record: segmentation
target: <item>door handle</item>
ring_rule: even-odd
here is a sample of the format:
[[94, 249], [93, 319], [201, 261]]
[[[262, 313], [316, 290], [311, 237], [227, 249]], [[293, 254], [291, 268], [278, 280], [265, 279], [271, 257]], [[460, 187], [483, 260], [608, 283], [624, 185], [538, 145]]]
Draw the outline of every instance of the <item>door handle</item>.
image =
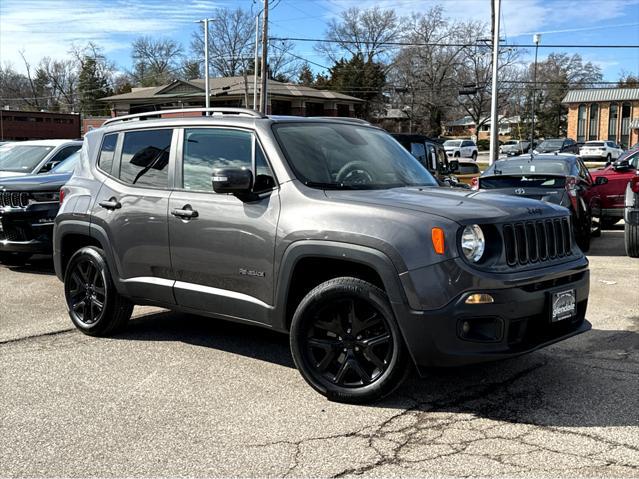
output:
[[107, 200], [99, 202], [99, 205], [104, 208], [109, 210], [113, 210], [121, 208], [121, 203], [114, 197], [112, 197], [108, 200]]
[[185, 219], [189, 219], [198, 217], [199, 215], [198, 211], [192, 209], [191, 205], [186, 204], [182, 209], [172, 209], [171, 214], [177, 217]]

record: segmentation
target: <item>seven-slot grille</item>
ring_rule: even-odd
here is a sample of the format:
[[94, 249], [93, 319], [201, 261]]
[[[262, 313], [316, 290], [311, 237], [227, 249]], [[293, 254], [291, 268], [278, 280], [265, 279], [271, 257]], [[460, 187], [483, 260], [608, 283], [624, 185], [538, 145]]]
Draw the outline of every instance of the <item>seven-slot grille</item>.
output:
[[29, 193], [24, 192], [0, 191], [0, 207], [24, 207], [28, 206], [29, 198]]
[[504, 248], [507, 264], [511, 266], [547, 261], [567, 256], [572, 254], [571, 247], [572, 243], [570, 225], [570, 221], [568, 217], [542, 220], [521, 222], [503, 225]]

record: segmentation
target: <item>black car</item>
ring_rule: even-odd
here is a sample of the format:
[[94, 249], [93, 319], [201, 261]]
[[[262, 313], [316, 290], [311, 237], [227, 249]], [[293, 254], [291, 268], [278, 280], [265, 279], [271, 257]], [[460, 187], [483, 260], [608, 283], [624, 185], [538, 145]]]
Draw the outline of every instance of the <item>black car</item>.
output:
[[421, 134], [395, 133], [390, 135], [394, 138], [407, 150], [435, 177], [441, 186], [451, 186], [468, 187], [452, 176], [452, 173], [458, 169], [458, 160], [453, 160], [449, 161], [445, 150], [441, 142]]
[[59, 193], [60, 189], [70, 178], [80, 155], [78, 151], [59, 164], [49, 173], [5, 178], [0, 181], [0, 262], [15, 264], [23, 263], [32, 255], [38, 253], [49, 254], [52, 250], [52, 237], [53, 223], [58, 211], [60, 203]]
[[552, 138], [543, 140], [540, 144], [535, 147], [534, 154], [559, 153], [569, 153], [577, 155], [579, 154], [579, 147], [576, 141], [569, 138]]
[[[589, 250], [592, 225], [592, 216], [600, 216], [600, 201], [596, 186], [606, 182], [604, 178], [594, 181], [580, 158], [572, 155], [560, 155], [555, 154], [530, 157], [521, 157], [505, 160], [500, 160], [491, 165], [479, 178], [477, 188], [491, 192], [532, 198], [566, 207], [571, 211], [572, 225], [577, 243], [584, 252]], [[543, 247], [540, 239], [537, 243], [538, 248]]]

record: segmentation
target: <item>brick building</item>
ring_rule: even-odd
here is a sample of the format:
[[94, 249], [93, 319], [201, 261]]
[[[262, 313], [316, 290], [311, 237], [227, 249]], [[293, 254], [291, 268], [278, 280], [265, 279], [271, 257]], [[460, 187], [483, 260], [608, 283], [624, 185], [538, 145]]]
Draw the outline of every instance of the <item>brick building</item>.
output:
[[[269, 80], [267, 88], [267, 113], [275, 115], [325, 116], [355, 116], [355, 105], [363, 103], [363, 100], [336, 92]], [[167, 85], [144, 88], [134, 88], [131, 92], [100, 99], [110, 105], [113, 116], [169, 109], [205, 107], [205, 86], [203, 78], [189, 81], [176, 80]], [[253, 75], [245, 77], [209, 78], [210, 107], [253, 107]]]
[[607, 140], [616, 142], [626, 148], [639, 142], [639, 88], [611, 88], [607, 89], [592, 89], [570, 90], [562, 102], [568, 106], [568, 115], [567, 136], [578, 141], [601, 140]]
[[0, 141], [17, 140], [62, 139], [73, 139], [81, 137], [81, 123], [79, 114], [67, 114], [51, 112], [44, 112], [9, 110], [0, 110]]

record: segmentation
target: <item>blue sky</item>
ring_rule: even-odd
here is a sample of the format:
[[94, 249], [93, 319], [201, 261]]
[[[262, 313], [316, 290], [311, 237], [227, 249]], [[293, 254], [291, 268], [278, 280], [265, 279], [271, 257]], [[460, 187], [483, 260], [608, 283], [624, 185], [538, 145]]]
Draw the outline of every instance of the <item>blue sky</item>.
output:
[[[80, 45], [92, 40], [102, 47], [109, 58], [115, 61], [119, 69], [126, 70], [130, 65], [130, 44], [137, 36], [144, 35], [174, 38], [188, 49], [192, 33], [198, 26], [192, 22], [208, 15], [217, 8], [240, 6], [258, 11], [261, 1], [251, 0], [176, 0], [171, 2], [152, 0], [0, 0], [0, 64], [10, 63], [20, 71], [24, 70], [19, 52], [24, 51], [26, 57], [33, 65], [42, 57], [64, 58], [73, 43]], [[542, 32], [542, 44], [639, 44], [639, 0], [502, 0], [502, 35], [509, 43], [530, 44], [534, 32]], [[270, 36], [320, 38], [325, 32], [327, 22], [345, 9], [355, 6], [362, 8], [377, 6], [394, 9], [398, 15], [408, 15], [414, 11], [426, 11], [431, 5], [442, 4], [448, 16], [459, 19], [475, 19], [490, 21], [490, 0], [337, 0], [282, 0], [270, 13]], [[579, 53], [602, 68], [606, 80], [615, 81], [622, 70], [639, 75], [639, 49], [612, 50], [579, 48], [562, 50], [568, 53]], [[330, 63], [315, 52], [311, 43], [298, 43], [295, 50], [298, 55], [323, 65]], [[540, 59], [551, 51], [540, 48]]]

